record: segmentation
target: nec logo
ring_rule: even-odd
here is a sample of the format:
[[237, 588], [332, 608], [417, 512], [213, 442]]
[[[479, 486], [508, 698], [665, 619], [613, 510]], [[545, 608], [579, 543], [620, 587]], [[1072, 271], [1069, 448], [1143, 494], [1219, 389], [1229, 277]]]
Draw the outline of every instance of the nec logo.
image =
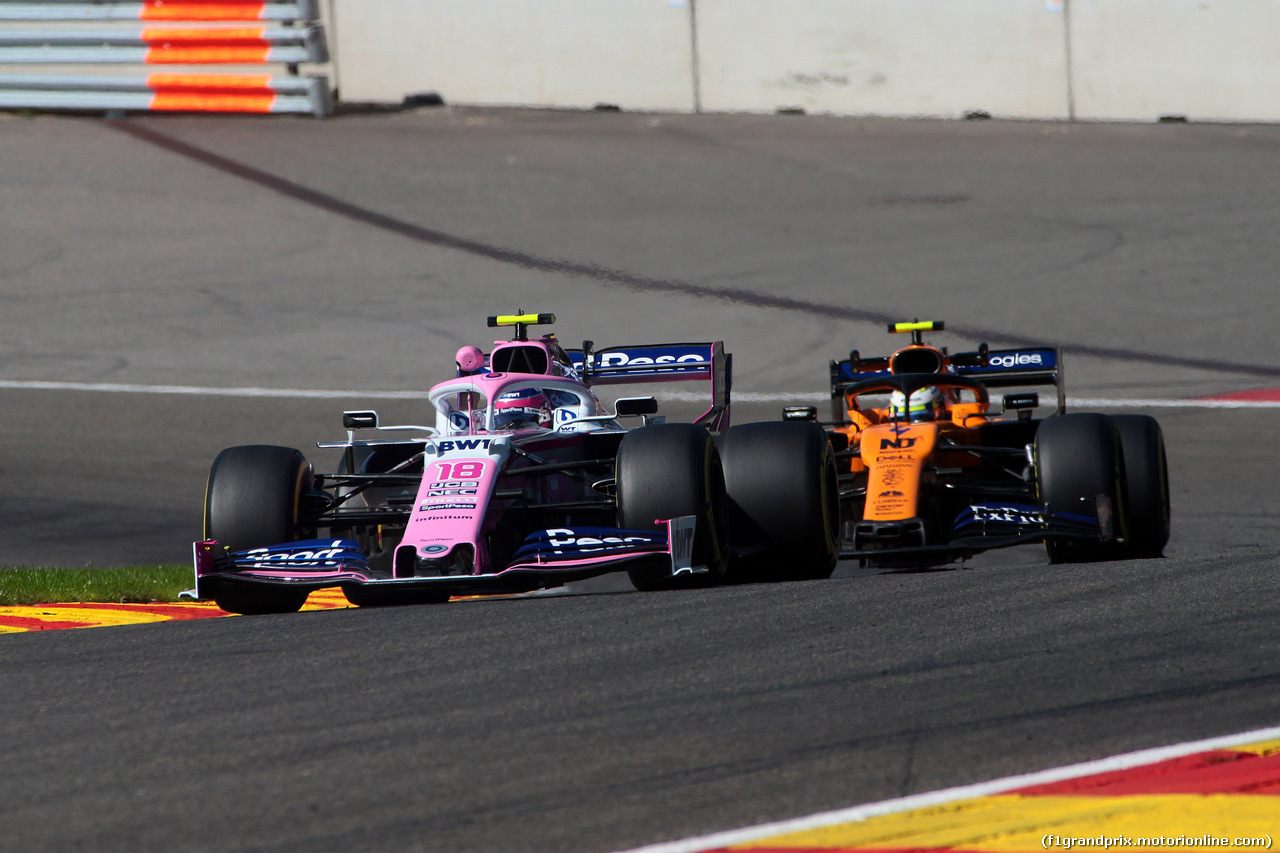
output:
[[880, 446], [880, 450], [891, 449], [907, 449], [912, 447], [918, 439], [911, 437], [899, 437], [895, 439], [881, 439]]
[[1007, 368], [1025, 366], [1038, 366], [1043, 364], [1042, 358], [1039, 353], [1017, 353], [993, 356], [989, 360], [990, 366]]
[[458, 450], [464, 450], [487, 449], [490, 447], [491, 439], [442, 440], [436, 443], [437, 448], [439, 453], [446, 453]]

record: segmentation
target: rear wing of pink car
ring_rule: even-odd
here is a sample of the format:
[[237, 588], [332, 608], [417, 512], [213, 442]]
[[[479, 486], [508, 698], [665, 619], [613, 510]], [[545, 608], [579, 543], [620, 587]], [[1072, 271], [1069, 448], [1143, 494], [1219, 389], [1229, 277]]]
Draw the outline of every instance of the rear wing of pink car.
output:
[[622, 384], [702, 380], [710, 383], [710, 408], [694, 422], [714, 432], [724, 431], [729, 426], [732, 356], [726, 352], [721, 341], [698, 343], [674, 343], [622, 346], [594, 350], [588, 340], [582, 349], [566, 351], [582, 380], [587, 385]]

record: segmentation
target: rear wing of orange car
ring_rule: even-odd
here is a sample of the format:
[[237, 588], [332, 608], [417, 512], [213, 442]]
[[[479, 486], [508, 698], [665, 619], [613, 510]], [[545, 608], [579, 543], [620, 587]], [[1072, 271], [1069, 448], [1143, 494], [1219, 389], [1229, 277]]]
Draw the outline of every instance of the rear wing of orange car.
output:
[[[1066, 412], [1065, 390], [1063, 380], [1063, 358], [1060, 349], [1046, 347], [991, 350], [984, 344], [977, 351], [947, 356], [956, 374], [976, 380], [989, 389], [1027, 387], [1051, 385], [1055, 388], [1057, 414]], [[850, 358], [830, 364], [831, 395], [834, 400], [842, 398], [845, 390], [855, 383], [890, 375], [888, 357], [863, 358], [855, 351], [850, 353]]]
[[732, 356], [725, 352], [723, 342], [673, 343], [620, 346], [595, 350], [591, 341], [585, 341], [582, 349], [567, 350], [570, 361], [586, 385], [622, 384], [702, 380], [710, 383], [710, 408], [694, 422], [718, 433], [729, 426]]

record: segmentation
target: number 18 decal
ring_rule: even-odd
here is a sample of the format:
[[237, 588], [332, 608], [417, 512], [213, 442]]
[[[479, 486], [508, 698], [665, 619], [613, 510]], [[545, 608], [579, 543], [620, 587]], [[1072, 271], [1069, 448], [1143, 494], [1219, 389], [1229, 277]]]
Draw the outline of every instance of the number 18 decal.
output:
[[443, 481], [456, 480], [470, 480], [479, 479], [483, 474], [485, 465], [484, 461], [462, 461], [458, 462], [439, 462], [434, 464], [438, 472], [436, 479]]

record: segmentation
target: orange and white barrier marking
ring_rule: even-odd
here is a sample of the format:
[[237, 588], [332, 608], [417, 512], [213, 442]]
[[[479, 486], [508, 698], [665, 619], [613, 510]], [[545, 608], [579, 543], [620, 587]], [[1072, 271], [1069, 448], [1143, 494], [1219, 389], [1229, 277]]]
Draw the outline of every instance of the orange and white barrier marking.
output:
[[145, 0], [139, 7], [137, 17], [142, 20], [217, 21], [252, 21], [263, 20], [267, 9], [267, 2], [191, 2], [185, 0]]
[[[0, 27], [0, 109], [86, 110], [108, 112], [155, 111], [331, 114], [333, 94], [324, 75], [299, 75], [298, 65], [329, 62], [327, 43], [316, 0], [162, 0], [19, 3], [0, 1], [0, 21], [50, 21], [51, 26]], [[189, 69], [188, 74], [116, 75], [106, 69], [123, 64]], [[213, 65], [257, 66], [262, 73], [216, 75], [201, 69]], [[40, 72], [18, 71], [21, 66], [50, 69]], [[62, 65], [85, 69], [79, 72], [53, 67]], [[269, 74], [272, 65], [285, 74]]]
[[146, 46], [144, 62], [150, 64], [259, 64], [267, 62], [272, 46], [265, 27], [209, 27], [205, 28], [148, 26], [142, 28], [138, 37]]
[[273, 0], [267, 3], [260, 0], [84, 0], [80, 3], [73, 0], [31, 0], [27, 2], [9, 0], [0, 5], [0, 20], [50, 20], [76, 22], [126, 21], [202, 21], [215, 22], [279, 20], [284, 21], [313, 20], [318, 16], [315, 0]]
[[278, 97], [270, 75], [225, 75], [153, 73], [146, 78], [146, 84], [154, 93], [149, 106], [150, 110], [173, 111], [255, 112], [270, 113], [275, 105]]

